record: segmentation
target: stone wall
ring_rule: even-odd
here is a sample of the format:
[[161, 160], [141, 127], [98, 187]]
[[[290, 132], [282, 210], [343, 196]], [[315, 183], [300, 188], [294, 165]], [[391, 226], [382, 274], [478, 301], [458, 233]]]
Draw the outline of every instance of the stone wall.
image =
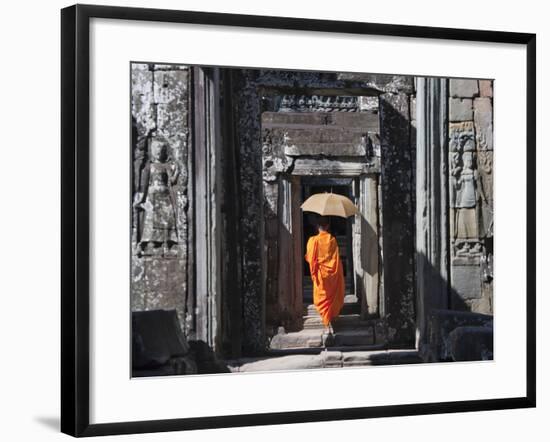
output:
[[[324, 142], [330, 132], [321, 130], [310, 135], [305, 128], [285, 134], [274, 130], [262, 132], [262, 114], [295, 112], [314, 104], [302, 103], [300, 97], [325, 97], [322, 106], [337, 106], [331, 98], [340, 95], [359, 98], [340, 101], [343, 108], [358, 106], [357, 119], [376, 102], [380, 124], [374, 152], [378, 164], [370, 193], [378, 186], [380, 259], [377, 277], [380, 304], [374, 312], [384, 319], [384, 332], [390, 346], [411, 346], [414, 342], [417, 315], [415, 273], [416, 105], [416, 91], [413, 77], [402, 76], [230, 69], [212, 70], [206, 78], [214, 85], [191, 104], [190, 91], [202, 90], [195, 71], [182, 65], [132, 64], [132, 310], [175, 309], [187, 337], [195, 338], [198, 323], [211, 320], [208, 312], [216, 306], [209, 304], [201, 315], [195, 313], [202, 305], [194, 294], [200, 282], [192, 267], [201, 239], [191, 220], [212, 212], [210, 205], [201, 213], [197, 197], [197, 158], [206, 158], [204, 194], [219, 188], [221, 199], [203, 197], [220, 210], [221, 245], [213, 241], [211, 255], [200, 262], [221, 275], [223, 345], [232, 355], [260, 353], [267, 347], [266, 317], [285, 317], [280, 294], [286, 290], [266, 268], [279, 270], [282, 258], [295, 252], [270, 253], [269, 241], [275, 241], [280, 227], [277, 205], [290, 196], [297, 176], [313, 174], [322, 162], [334, 161]], [[492, 81], [483, 80], [449, 80], [448, 141], [449, 228], [450, 308], [492, 314], [492, 225], [493, 221], [492, 174], [493, 148]], [[337, 161], [348, 167], [353, 156], [373, 155], [361, 132], [344, 134], [337, 140], [346, 154]], [[209, 102], [204, 110], [205, 127], [220, 117], [220, 136], [200, 135], [196, 117], [191, 131], [190, 107], [197, 115], [197, 102]], [[320, 137], [317, 144], [297, 145], [301, 135]], [[282, 217], [282, 229], [294, 223], [292, 212]], [[210, 266], [219, 251], [222, 256], [219, 267]], [[288, 181], [276, 182], [275, 176], [283, 171]], [[332, 108], [326, 114], [338, 121], [338, 112]], [[283, 147], [276, 154], [270, 150], [275, 144]], [[365, 176], [374, 173], [371, 169], [357, 172]], [[289, 314], [289, 323], [297, 316]], [[203, 143], [204, 152], [196, 150]]]
[[451, 79], [449, 85], [449, 168], [451, 283], [451, 309], [493, 314], [492, 296], [493, 224], [493, 91], [491, 80]]
[[176, 309], [182, 328], [188, 333], [193, 327], [192, 298], [187, 296], [190, 282], [188, 276], [189, 211], [188, 196], [189, 179], [188, 154], [189, 128], [189, 70], [186, 66], [132, 63], [131, 68], [132, 152], [132, 246], [131, 305], [132, 311], [163, 309]]

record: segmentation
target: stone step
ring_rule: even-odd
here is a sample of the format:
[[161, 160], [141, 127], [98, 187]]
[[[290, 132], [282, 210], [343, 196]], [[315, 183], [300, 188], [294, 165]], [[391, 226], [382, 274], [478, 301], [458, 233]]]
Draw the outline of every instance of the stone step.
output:
[[[360, 314], [347, 314], [345, 315], [341, 315], [331, 321], [333, 327], [335, 331], [341, 329], [360, 328], [358, 329], [369, 327], [372, 325], [369, 321], [362, 320]], [[321, 318], [318, 314], [316, 315], [308, 315], [303, 317], [303, 325], [304, 329], [315, 329], [324, 328], [324, 326]]]
[[331, 348], [315, 353], [285, 354], [276, 354], [267, 357], [243, 358], [225, 361], [231, 372], [247, 372], [281, 370], [297, 370], [321, 368], [355, 367], [366, 366], [412, 364], [423, 362], [416, 350], [375, 350], [367, 351], [353, 349], [344, 351]]
[[[360, 305], [356, 303], [344, 303], [340, 315], [360, 314]], [[318, 312], [314, 304], [309, 304], [304, 309], [304, 315], [313, 317], [314, 316], [320, 317]]]
[[295, 348], [273, 349], [269, 349], [266, 354], [268, 357], [290, 355], [315, 355], [327, 350], [334, 351], [350, 352], [357, 351], [383, 351], [387, 349], [386, 344], [374, 344], [370, 345], [344, 346], [316, 347], [299, 347]]
[[345, 347], [370, 346], [374, 344], [374, 331], [372, 325], [367, 327], [339, 330], [335, 329], [335, 333], [330, 337], [325, 333], [323, 329], [305, 329], [298, 332], [282, 333], [277, 334], [271, 339], [270, 346], [271, 349], [290, 349], [305, 348], [336, 347]]

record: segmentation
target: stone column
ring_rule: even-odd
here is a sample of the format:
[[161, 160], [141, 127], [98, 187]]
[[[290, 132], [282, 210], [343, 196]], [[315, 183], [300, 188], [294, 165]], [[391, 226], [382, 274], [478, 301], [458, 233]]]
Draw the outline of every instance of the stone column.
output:
[[417, 81], [416, 112], [417, 138], [416, 165], [416, 276], [417, 298], [417, 347], [424, 342], [426, 331], [426, 323], [430, 310], [448, 308], [449, 279], [448, 220], [449, 215], [448, 190], [448, 157], [447, 130], [448, 126], [447, 79], [418, 77]]
[[240, 189], [239, 193], [241, 210], [239, 223], [241, 236], [239, 246], [241, 254], [242, 271], [241, 275], [242, 317], [243, 338], [242, 343], [243, 354], [251, 355], [263, 352], [266, 348], [265, 317], [265, 291], [262, 283], [265, 263], [262, 248], [264, 209], [262, 202], [262, 174], [261, 113], [260, 98], [256, 81], [258, 72], [253, 70], [237, 70], [234, 76], [233, 98], [235, 107], [235, 135], [239, 158], [237, 171]]
[[413, 91], [412, 86], [412, 77], [402, 77], [403, 84], [395, 89], [379, 95], [380, 104], [381, 170], [383, 230], [383, 248], [382, 255], [384, 270], [384, 313], [387, 324], [388, 344], [394, 347], [413, 347], [415, 339], [414, 233], [414, 208], [413, 199], [414, 185], [413, 176], [414, 146], [411, 141], [410, 95]]
[[220, 235], [219, 182], [221, 175], [221, 166], [218, 159], [221, 146], [220, 139], [219, 109], [217, 101], [219, 85], [217, 69], [194, 68], [194, 144], [194, 153], [195, 246], [196, 339], [203, 341], [216, 351], [220, 345], [220, 327], [221, 291], [220, 286], [221, 276]]
[[364, 318], [377, 315], [379, 312], [379, 259], [378, 236], [379, 232], [378, 219], [378, 211], [377, 176], [373, 174], [361, 176], [359, 180], [359, 207], [361, 215], [354, 225], [354, 232], [357, 237], [355, 248], [356, 260], [355, 258], [354, 269], [360, 280], [357, 284], [356, 288], [358, 296], [361, 296], [361, 313]]

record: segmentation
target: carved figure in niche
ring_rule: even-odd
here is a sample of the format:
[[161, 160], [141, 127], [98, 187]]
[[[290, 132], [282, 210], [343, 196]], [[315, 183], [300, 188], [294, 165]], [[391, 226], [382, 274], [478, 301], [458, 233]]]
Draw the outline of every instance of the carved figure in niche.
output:
[[478, 198], [478, 191], [477, 187], [478, 177], [478, 173], [475, 167], [475, 159], [474, 155], [475, 143], [472, 134], [463, 134], [459, 139], [458, 152], [453, 153], [451, 157], [451, 203], [455, 208], [454, 239], [459, 241], [455, 241], [458, 255], [471, 254], [476, 254], [481, 252], [481, 245], [477, 242], [478, 238], [477, 204]]
[[147, 178], [145, 192], [136, 193], [134, 205], [144, 211], [142, 231], [140, 238], [140, 247], [142, 252], [147, 255], [171, 254], [172, 246], [178, 243], [175, 207], [172, 194], [172, 186], [176, 183], [178, 176], [178, 170], [174, 163], [169, 161], [167, 150], [168, 146], [165, 139], [157, 137], [150, 142], [151, 161], [145, 171]]
[[474, 170], [473, 165], [473, 152], [464, 152], [462, 156], [463, 166], [457, 181], [457, 197], [456, 206], [459, 208], [472, 208], [476, 206], [477, 198], [477, 193], [476, 191], [478, 175], [477, 170]]

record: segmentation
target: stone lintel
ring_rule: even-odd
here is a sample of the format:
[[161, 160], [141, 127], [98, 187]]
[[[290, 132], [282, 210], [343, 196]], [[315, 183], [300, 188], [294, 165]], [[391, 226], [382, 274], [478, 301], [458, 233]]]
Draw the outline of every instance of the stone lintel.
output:
[[369, 163], [365, 162], [340, 160], [297, 158], [294, 163], [292, 174], [304, 176], [319, 176], [328, 175], [347, 176], [351, 177], [358, 176], [365, 174], [379, 173], [380, 167], [378, 160], [376, 159]]
[[332, 126], [344, 127], [347, 129], [360, 128], [364, 130], [371, 127], [376, 131], [379, 125], [378, 122], [379, 117], [377, 113], [372, 111], [366, 111], [362, 112], [332, 112], [328, 113], [320, 112], [262, 112], [262, 128], [278, 127], [291, 128], [291, 127]]
[[362, 157], [366, 155], [366, 146], [358, 143], [301, 143], [297, 145], [284, 146], [285, 155], [292, 156], [316, 156], [320, 155], [332, 157], [343, 157], [353, 156]]

